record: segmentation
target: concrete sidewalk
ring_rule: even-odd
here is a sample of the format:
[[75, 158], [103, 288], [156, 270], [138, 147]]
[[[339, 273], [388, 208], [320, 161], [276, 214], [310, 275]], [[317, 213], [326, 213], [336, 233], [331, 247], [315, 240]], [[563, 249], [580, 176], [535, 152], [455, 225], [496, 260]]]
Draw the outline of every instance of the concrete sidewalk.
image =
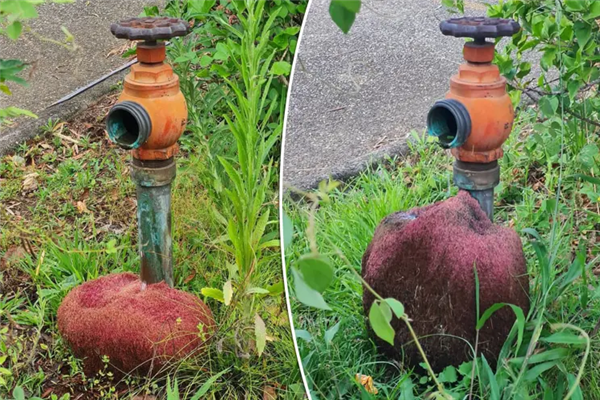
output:
[[[406, 150], [406, 139], [412, 130], [422, 131], [425, 127], [426, 114], [434, 101], [444, 96], [449, 87], [449, 79], [462, 61], [462, 39], [443, 36], [439, 30], [440, 21], [449, 17], [438, 0], [363, 0], [362, 7], [349, 34], [345, 35], [335, 26], [328, 12], [329, 0], [312, 0], [305, 25], [294, 71], [285, 137], [284, 170], [283, 182], [301, 188], [313, 187], [330, 175], [338, 179], [344, 179], [357, 173], [372, 161], [379, 161], [386, 155], [397, 155]], [[466, 15], [485, 15], [486, 8], [482, 1], [466, 3]]]
[[[4, 36], [0, 36], [0, 57], [4, 59], [20, 59], [32, 64], [20, 75], [28, 80], [29, 86], [23, 87], [9, 82], [13, 95], [8, 97], [0, 92], [0, 107], [15, 106], [28, 109], [40, 116], [39, 120], [21, 119], [13, 126], [0, 130], [0, 155], [16, 143], [35, 135], [39, 126], [45, 123], [49, 117], [65, 118], [90, 103], [109, 90], [110, 86], [122, 78], [121, 74], [63, 105], [46, 110], [47, 106], [66, 95], [128, 62], [117, 54], [108, 55], [113, 51], [124, 45], [125, 41], [114, 38], [110, 32], [110, 24], [122, 19], [138, 16], [145, 6], [164, 4], [164, 0], [77, 0], [71, 4], [57, 4], [49, 2], [39, 7], [39, 18], [30, 22], [31, 29], [36, 33], [24, 33], [18, 41], [14, 42]], [[41, 38], [61, 41], [65, 38], [60, 25], [64, 26], [74, 35], [77, 49], [73, 51]]]

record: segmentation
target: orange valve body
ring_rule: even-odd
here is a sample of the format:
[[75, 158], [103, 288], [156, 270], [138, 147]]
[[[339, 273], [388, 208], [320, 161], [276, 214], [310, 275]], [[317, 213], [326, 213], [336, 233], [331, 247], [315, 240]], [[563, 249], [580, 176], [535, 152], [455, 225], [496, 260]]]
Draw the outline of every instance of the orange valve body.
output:
[[514, 109], [511, 100], [506, 91], [506, 79], [500, 75], [499, 68], [491, 63], [494, 53], [494, 44], [477, 45], [472, 42], [467, 42], [464, 48], [464, 55], [467, 62], [459, 66], [459, 72], [451, 78], [450, 89], [445, 98], [458, 100], [466, 107], [471, 119], [471, 131], [465, 143], [458, 147], [451, 150], [453, 155], [460, 161], [475, 163], [488, 163], [500, 159], [503, 154], [502, 146], [510, 134], [514, 119]]
[[164, 46], [158, 46], [154, 49], [139, 46], [137, 58], [154, 61], [152, 63], [142, 62], [133, 65], [124, 81], [124, 89], [117, 103], [128, 101], [135, 102], [145, 109], [151, 121], [151, 131], [146, 141], [140, 146], [132, 150], [134, 157], [141, 160], [165, 160], [174, 156], [178, 150], [177, 142], [185, 129], [188, 113], [185, 99], [179, 88], [179, 78], [173, 71], [172, 67], [164, 62]]

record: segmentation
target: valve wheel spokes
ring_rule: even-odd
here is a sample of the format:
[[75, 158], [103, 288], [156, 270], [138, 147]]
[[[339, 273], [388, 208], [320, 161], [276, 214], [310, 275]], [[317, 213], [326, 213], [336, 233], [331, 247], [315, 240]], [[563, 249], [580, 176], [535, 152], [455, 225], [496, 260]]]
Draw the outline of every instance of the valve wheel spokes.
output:
[[111, 32], [115, 37], [124, 39], [135, 40], [154, 41], [168, 39], [178, 36], [184, 36], [188, 34], [190, 30], [190, 26], [188, 22], [182, 19], [165, 17], [143, 17], [141, 18], [130, 18], [111, 25]]
[[511, 19], [507, 19], [480, 17], [462, 17], [460, 18], [451, 18], [440, 23], [440, 29], [444, 35], [458, 37], [469, 37], [478, 40], [483, 40], [486, 38], [509, 37], [519, 32], [521, 28], [518, 22]]

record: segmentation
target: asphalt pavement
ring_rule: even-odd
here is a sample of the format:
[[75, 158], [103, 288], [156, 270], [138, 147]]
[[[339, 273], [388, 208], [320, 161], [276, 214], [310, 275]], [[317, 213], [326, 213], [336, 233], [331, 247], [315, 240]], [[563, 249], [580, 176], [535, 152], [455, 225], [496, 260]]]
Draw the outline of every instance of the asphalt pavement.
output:
[[[0, 128], [0, 154], [4, 153], [17, 143], [35, 135], [48, 118], [66, 118], [94, 101], [109, 90], [124, 74], [119, 74], [92, 90], [60, 106], [47, 109], [49, 105], [77, 89], [116, 69], [127, 62], [117, 52], [126, 42], [113, 37], [110, 31], [110, 24], [122, 19], [139, 16], [145, 6], [162, 5], [164, 0], [78, 0], [70, 4], [58, 4], [50, 2], [38, 7], [39, 17], [28, 22], [30, 30], [26, 29], [17, 42], [0, 35], [0, 59], [19, 59], [28, 63], [29, 67], [20, 75], [29, 81], [27, 87], [10, 84], [13, 95], [9, 97], [0, 92], [0, 108], [14, 106], [30, 110], [40, 116], [39, 120], [18, 119], [14, 125]], [[74, 37], [75, 50], [72, 46], [63, 46], [54, 42], [64, 42], [65, 35], [60, 26], [65, 27]]]
[[[406, 141], [411, 131], [423, 132], [428, 111], [434, 101], [444, 96], [449, 87], [449, 79], [462, 61], [462, 39], [443, 36], [439, 29], [440, 21], [449, 17], [440, 0], [363, 0], [362, 8], [347, 36], [333, 23], [328, 12], [329, 0], [312, 0], [306, 19], [293, 73], [288, 118], [285, 133], [283, 172], [284, 184], [304, 189], [314, 187], [323, 179], [331, 176], [337, 179], [345, 179], [361, 171], [369, 164], [381, 161], [384, 157], [400, 155], [407, 151]], [[466, 2], [466, 16], [485, 15], [486, 9], [484, 2]]]

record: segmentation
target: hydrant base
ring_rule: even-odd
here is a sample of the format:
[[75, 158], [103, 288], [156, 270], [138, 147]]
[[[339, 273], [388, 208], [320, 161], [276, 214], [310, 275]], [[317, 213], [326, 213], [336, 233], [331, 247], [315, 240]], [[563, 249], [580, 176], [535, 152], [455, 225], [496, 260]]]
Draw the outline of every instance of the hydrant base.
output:
[[[474, 346], [477, 324], [474, 268], [476, 267], [479, 281], [480, 314], [496, 303], [510, 303], [519, 306], [526, 315], [529, 309], [527, 268], [520, 239], [514, 230], [492, 224], [476, 202], [467, 192], [462, 191], [455, 197], [429, 206], [391, 214], [381, 222], [362, 259], [362, 277], [383, 298], [393, 297], [403, 303], [407, 314], [425, 352], [434, 369], [439, 371], [449, 365], [456, 365], [474, 358], [471, 349], [467, 342]], [[507, 307], [499, 310], [486, 322], [479, 336], [479, 353], [483, 353], [492, 366], [497, 360], [500, 350], [515, 320], [512, 310]], [[416, 367], [423, 361], [404, 322], [394, 317], [391, 323], [396, 333], [393, 347], [376, 337], [379, 349], [392, 358]], [[367, 315], [374, 298], [371, 292], [365, 289], [363, 293], [364, 310]]]
[[[143, 285], [139, 278], [131, 273], [121, 273], [108, 275], [85, 283], [72, 289], [63, 301], [58, 310], [58, 328], [61, 335], [70, 346], [75, 356], [83, 359], [86, 374], [94, 374], [106, 367], [113, 372], [120, 373], [157, 374], [166, 363], [176, 361], [192, 354], [202, 354], [205, 344], [216, 327], [210, 309], [201, 301], [192, 294], [168, 287], [164, 282], [150, 285]], [[102, 360], [105, 356], [109, 359], [107, 364]]]

